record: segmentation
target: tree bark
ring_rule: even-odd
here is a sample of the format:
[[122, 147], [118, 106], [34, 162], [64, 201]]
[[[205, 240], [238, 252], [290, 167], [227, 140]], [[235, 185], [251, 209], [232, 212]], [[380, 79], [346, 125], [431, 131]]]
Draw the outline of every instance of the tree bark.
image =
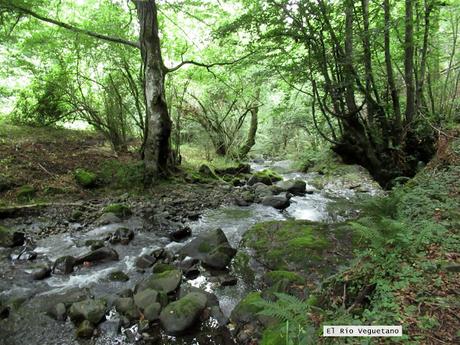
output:
[[401, 117], [401, 113], [399, 97], [395, 83], [393, 72], [392, 60], [391, 56], [390, 45], [390, 27], [391, 25], [390, 20], [391, 16], [390, 11], [390, 5], [389, 0], [384, 0], [384, 21], [385, 25], [384, 38], [385, 63], [386, 69], [387, 79], [390, 91], [395, 122], [395, 133], [398, 137], [402, 127]]
[[247, 139], [245, 143], [240, 150], [240, 158], [245, 158], [251, 149], [255, 144], [255, 139], [258, 127], [258, 112], [259, 108], [258, 107], [254, 107], [254, 108], [250, 110], [251, 116], [250, 128], [249, 129]]
[[158, 21], [156, 4], [154, 0], [135, 0], [140, 28], [140, 42], [144, 71], [144, 87], [146, 106], [146, 134], [144, 152], [144, 165], [145, 169], [144, 178], [144, 184], [149, 185], [156, 181], [163, 174], [167, 174], [168, 170], [168, 165], [171, 156], [170, 147], [170, 137], [172, 124], [170, 119], [166, 102], [164, 85], [165, 79], [165, 69], [161, 53], [160, 39], [158, 32]]
[[406, 92], [406, 106], [405, 117], [406, 123], [411, 123], [414, 117], [415, 111], [415, 98], [414, 75], [414, 58], [413, 15], [413, 0], [406, 0], [405, 3], [405, 52], [404, 65], [405, 69], [404, 74], [405, 74]]

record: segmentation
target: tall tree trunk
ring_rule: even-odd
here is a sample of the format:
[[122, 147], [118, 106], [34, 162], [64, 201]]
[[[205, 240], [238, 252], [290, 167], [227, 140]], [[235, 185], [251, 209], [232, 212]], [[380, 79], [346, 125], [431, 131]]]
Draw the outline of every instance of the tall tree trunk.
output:
[[156, 4], [154, 0], [135, 0], [140, 28], [140, 42], [144, 71], [144, 87], [146, 106], [146, 134], [144, 152], [144, 160], [145, 170], [144, 181], [146, 185], [152, 184], [160, 175], [168, 172], [168, 166], [170, 159], [170, 137], [172, 124], [170, 119], [166, 102], [164, 85], [165, 79], [165, 69], [161, 53], [160, 40], [158, 33], [158, 21]]
[[420, 65], [420, 69], [418, 81], [416, 86], [416, 90], [415, 111], [417, 113], [423, 105], [426, 111], [426, 103], [423, 92], [424, 85], [426, 73], [427, 58], [429, 33], [430, 29], [430, 15], [432, 8], [429, 0], [424, 0], [424, 31], [422, 51]]
[[346, 0], [345, 5], [345, 64], [344, 69], [345, 79], [344, 81], [346, 84], [345, 96], [348, 110], [349, 113], [354, 113], [353, 116], [357, 116], [357, 107], [355, 99], [354, 88], [354, 81], [355, 79], [353, 71], [353, 21], [354, 11], [353, 0]]
[[414, 117], [415, 111], [415, 98], [414, 75], [414, 55], [413, 18], [413, 14], [414, 0], [406, 0], [405, 3], [405, 54], [404, 63], [405, 71], [404, 71], [406, 87], [406, 109], [405, 113], [406, 123], [411, 123]]
[[384, 21], [385, 25], [384, 38], [385, 63], [386, 69], [387, 79], [390, 91], [395, 122], [395, 136], [399, 138], [402, 126], [400, 103], [399, 97], [395, 83], [393, 72], [392, 61], [390, 47], [390, 29], [391, 25], [390, 20], [391, 16], [390, 11], [390, 0], [384, 0]]

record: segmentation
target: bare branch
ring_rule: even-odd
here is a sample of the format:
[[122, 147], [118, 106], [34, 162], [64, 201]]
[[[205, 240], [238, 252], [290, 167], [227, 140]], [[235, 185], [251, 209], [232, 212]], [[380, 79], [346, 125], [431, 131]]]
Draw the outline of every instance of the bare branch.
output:
[[191, 60], [184, 60], [179, 64], [176, 66], [171, 68], [165, 67], [166, 74], [167, 73], [173, 72], [179, 69], [185, 65], [193, 65], [206, 68], [208, 70], [209, 70], [213, 67], [218, 66], [226, 66], [235, 64], [245, 59], [254, 54], [254, 52], [251, 52], [235, 60], [231, 61], [221, 62], [217, 62], [209, 64], [204, 63]]
[[33, 11], [14, 4], [9, 3], [1, 5], [2, 6], [19, 13], [25, 14], [45, 22], [53, 24], [66, 29], [75, 33], [79, 33], [99, 39], [111, 42], [125, 45], [140, 49], [140, 44], [137, 42], [130, 41], [122, 38], [101, 34], [84, 29], [82, 29], [72, 25], [50, 18], [48, 18]]

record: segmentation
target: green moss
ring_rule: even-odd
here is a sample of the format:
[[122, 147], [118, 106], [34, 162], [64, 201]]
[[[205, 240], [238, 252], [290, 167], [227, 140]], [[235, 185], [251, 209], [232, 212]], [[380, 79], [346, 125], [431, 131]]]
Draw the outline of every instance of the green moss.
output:
[[279, 327], [275, 328], [271, 328], [264, 330], [260, 344], [261, 345], [287, 345], [285, 333], [287, 332], [283, 329], [279, 329]]
[[275, 270], [298, 269], [307, 269], [313, 265], [317, 264], [323, 253], [331, 244], [326, 235], [328, 230], [328, 225], [306, 221], [290, 220], [286, 221], [273, 221], [261, 223], [255, 225], [247, 231], [243, 238], [245, 245], [255, 250], [257, 259]]
[[212, 248], [210, 244], [206, 242], [203, 242], [199, 244], [198, 250], [202, 253], [208, 253], [212, 251]]
[[256, 180], [256, 181], [264, 183], [269, 185], [275, 182], [283, 180], [283, 177], [277, 173], [271, 170], [267, 169], [264, 170], [256, 172], [253, 176]]
[[273, 285], [277, 283], [277, 282], [285, 280], [291, 283], [301, 284], [305, 282], [305, 279], [298, 274], [294, 272], [278, 270], [276, 271], [271, 271], [265, 274], [264, 280], [268, 283], [266, 284]]
[[158, 275], [156, 276], [162, 276], [160, 275], [166, 272], [171, 271], [172, 271], [176, 269], [174, 266], [167, 264], [162, 263], [159, 263], [155, 264], [152, 270], [153, 273], [157, 273]]
[[96, 185], [97, 177], [95, 173], [88, 171], [84, 169], [77, 169], [74, 174], [74, 177], [77, 183], [81, 186], [85, 188], [88, 188], [93, 187]]
[[261, 306], [256, 305], [256, 303], [262, 300], [261, 293], [262, 292], [251, 292], [239, 302], [232, 314], [234, 313], [239, 315], [237, 316], [243, 316], [243, 315], [247, 316], [247, 314], [254, 315], [258, 313], [258, 312], [262, 310]]
[[105, 213], [114, 213], [116, 216], [121, 217], [126, 217], [131, 215], [133, 213], [132, 212], [129, 207], [123, 204], [111, 204], [107, 206], [103, 209], [104, 214]]
[[27, 185], [21, 186], [17, 193], [17, 199], [21, 201], [30, 201], [36, 195], [37, 191], [33, 186]]

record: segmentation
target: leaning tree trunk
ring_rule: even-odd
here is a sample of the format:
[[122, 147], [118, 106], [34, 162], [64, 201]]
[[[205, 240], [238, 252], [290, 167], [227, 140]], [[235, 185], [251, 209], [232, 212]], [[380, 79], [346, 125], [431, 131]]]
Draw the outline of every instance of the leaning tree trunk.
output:
[[145, 169], [144, 181], [148, 186], [155, 181], [162, 174], [167, 173], [170, 159], [170, 145], [171, 123], [166, 102], [164, 85], [165, 79], [165, 70], [162, 58], [160, 46], [160, 39], [158, 33], [158, 21], [156, 4], [154, 0], [135, 1], [140, 27], [140, 38], [141, 53], [143, 61], [144, 75], [144, 87], [146, 107], [146, 132], [144, 152], [143, 156]]
[[255, 144], [255, 139], [258, 127], [258, 112], [259, 108], [255, 107], [250, 110], [251, 116], [250, 128], [249, 129], [247, 139], [245, 143], [241, 148], [239, 154], [240, 154], [240, 158], [246, 158], [246, 157], [251, 149]]

